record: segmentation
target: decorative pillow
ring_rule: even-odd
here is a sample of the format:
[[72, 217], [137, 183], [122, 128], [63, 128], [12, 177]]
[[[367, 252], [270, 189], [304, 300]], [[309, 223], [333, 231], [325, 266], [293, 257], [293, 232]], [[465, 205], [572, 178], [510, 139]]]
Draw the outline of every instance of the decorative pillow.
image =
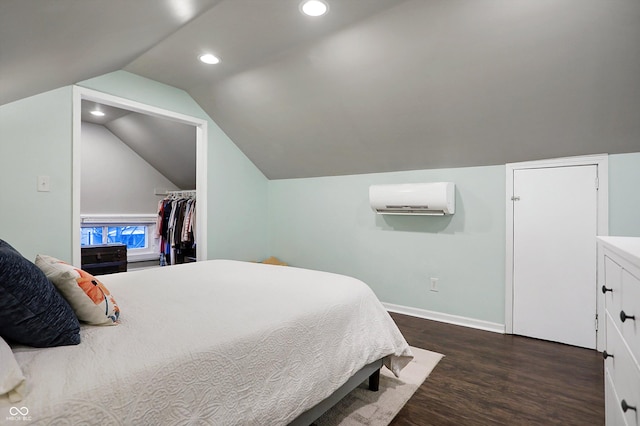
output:
[[25, 378], [14, 356], [10, 346], [0, 337], [0, 397], [7, 395], [10, 402], [17, 402], [21, 400], [25, 385]]
[[115, 325], [118, 321], [120, 310], [107, 288], [95, 276], [53, 257], [44, 255], [37, 255], [35, 263], [53, 283], [67, 300], [72, 307], [80, 321], [95, 325]]
[[78, 319], [69, 305], [42, 272], [33, 263], [26, 259], [5, 241], [0, 240], [0, 336], [21, 344], [38, 347], [47, 347], [79, 344], [80, 340]]

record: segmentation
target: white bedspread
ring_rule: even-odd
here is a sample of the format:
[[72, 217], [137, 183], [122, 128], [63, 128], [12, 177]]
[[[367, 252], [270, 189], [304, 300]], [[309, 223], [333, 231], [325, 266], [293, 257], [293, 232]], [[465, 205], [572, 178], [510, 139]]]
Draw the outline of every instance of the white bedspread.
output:
[[17, 404], [0, 399], [0, 424], [11, 406], [28, 407], [31, 424], [170, 425], [190, 424], [231, 425], [285, 425], [329, 395], [364, 365], [384, 357], [386, 366], [396, 372], [409, 362], [411, 355], [408, 344], [369, 287], [360, 281], [345, 276], [295, 268], [231, 261], [216, 260], [105, 276], [100, 277], [121, 307], [121, 324], [116, 326], [83, 326], [81, 330], [82, 343], [77, 346], [42, 349], [15, 347], [14, 354], [26, 378], [27, 388], [24, 399]]

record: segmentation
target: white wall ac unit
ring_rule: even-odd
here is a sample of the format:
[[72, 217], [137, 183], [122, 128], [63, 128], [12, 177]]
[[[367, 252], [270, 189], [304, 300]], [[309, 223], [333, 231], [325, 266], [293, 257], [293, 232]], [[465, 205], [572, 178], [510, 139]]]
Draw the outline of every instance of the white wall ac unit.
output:
[[373, 210], [380, 214], [411, 215], [450, 215], [455, 213], [455, 184], [451, 182], [436, 182], [432, 183], [398, 184], [392, 185], [372, 185], [369, 189], [370, 204]]

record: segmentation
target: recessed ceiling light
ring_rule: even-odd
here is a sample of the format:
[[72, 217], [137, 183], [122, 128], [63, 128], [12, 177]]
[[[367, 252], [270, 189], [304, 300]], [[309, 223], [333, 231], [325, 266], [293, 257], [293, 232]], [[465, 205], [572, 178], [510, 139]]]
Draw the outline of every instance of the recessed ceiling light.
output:
[[209, 53], [207, 53], [199, 56], [199, 60], [204, 63], [207, 64], [218, 64], [220, 61], [220, 59], [214, 55]]
[[97, 117], [101, 117], [105, 116], [105, 113], [99, 110], [94, 110], [89, 112], [91, 113], [91, 114]]
[[305, 14], [309, 16], [315, 17], [323, 15], [328, 11], [328, 4], [323, 1], [319, 0], [307, 0], [302, 3], [300, 7], [301, 11]]

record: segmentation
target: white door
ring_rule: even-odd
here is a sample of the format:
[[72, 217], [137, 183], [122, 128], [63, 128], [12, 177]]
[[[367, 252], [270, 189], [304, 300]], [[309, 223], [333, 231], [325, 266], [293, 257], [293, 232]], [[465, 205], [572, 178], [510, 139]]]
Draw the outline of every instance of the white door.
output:
[[596, 280], [597, 190], [597, 165], [592, 165], [521, 169], [514, 170], [513, 185], [513, 333], [526, 336], [590, 348], [596, 348]]

